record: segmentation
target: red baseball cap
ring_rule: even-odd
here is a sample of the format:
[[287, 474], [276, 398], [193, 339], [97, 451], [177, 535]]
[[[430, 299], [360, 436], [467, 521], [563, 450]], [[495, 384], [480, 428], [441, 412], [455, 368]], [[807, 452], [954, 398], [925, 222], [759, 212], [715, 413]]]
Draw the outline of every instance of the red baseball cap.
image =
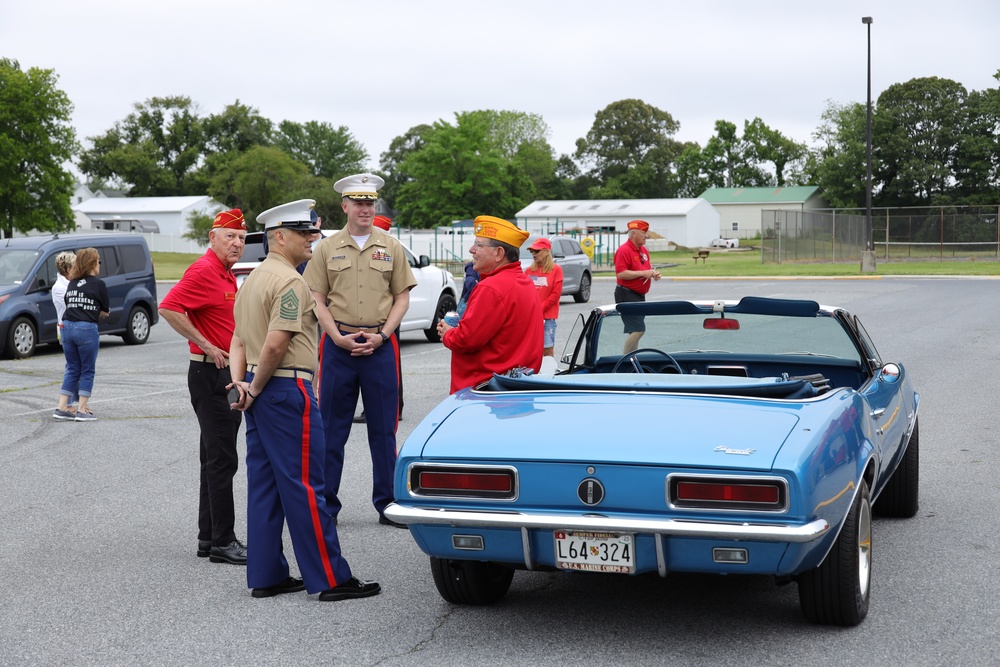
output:
[[540, 250], [542, 249], [551, 250], [552, 245], [548, 238], [538, 238], [533, 244], [529, 246], [529, 250]]

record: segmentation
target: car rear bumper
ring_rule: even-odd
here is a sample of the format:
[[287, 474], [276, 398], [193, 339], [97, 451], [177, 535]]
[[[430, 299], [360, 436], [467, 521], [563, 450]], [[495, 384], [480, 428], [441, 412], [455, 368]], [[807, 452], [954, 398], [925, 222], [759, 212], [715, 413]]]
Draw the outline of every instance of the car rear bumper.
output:
[[805, 543], [819, 539], [829, 532], [830, 524], [821, 518], [805, 524], [752, 524], [738, 521], [726, 522], [618, 517], [611, 517], [594, 514], [554, 514], [493, 511], [472, 511], [437, 508], [405, 507], [394, 503], [385, 508], [384, 514], [390, 519], [403, 524], [442, 525], [453, 527], [562, 530], [655, 534], [673, 537], [684, 537], [765, 542]]

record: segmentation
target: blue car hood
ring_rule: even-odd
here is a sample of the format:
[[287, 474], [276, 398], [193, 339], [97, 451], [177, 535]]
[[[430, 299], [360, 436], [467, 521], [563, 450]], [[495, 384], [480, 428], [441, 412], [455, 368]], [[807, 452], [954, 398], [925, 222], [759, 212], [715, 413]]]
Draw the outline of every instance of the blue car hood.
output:
[[422, 456], [431, 459], [610, 462], [630, 464], [650, 464], [768, 470], [799, 419], [800, 403], [740, 399], [733, 397], [650, 394], [581, 393], [572, 395], [497, 395], [486, 399], [479, 396], [452, 399], [453, 410], [445, 412], [443, 420], [433, 429], [422, 449]]

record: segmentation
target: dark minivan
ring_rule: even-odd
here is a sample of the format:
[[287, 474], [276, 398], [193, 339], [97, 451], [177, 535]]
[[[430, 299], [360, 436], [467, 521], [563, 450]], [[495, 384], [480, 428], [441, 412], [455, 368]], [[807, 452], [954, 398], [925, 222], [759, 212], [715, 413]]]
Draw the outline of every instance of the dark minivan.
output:
[[102, 319], [98, 327], [101, 334], [121, 335], [127, 344], [143, 344], [148, 338], [151, 326], [158, 321], [156, 287], [152, 260], [145, 240], [141, 235], [122, 233], [74, 233], [26, 237], [0, 240], [0, 350], [5, 357], [26, 358], [33, 354], [37, 345], [57, 342], [56, 312], [51, 297], [51, 289], [58, 275], [55, 266], [55, 257], [62, 252], [94, 247], [100, 255], [100, 277], [108, 288], [111, 309], [109, 317]]

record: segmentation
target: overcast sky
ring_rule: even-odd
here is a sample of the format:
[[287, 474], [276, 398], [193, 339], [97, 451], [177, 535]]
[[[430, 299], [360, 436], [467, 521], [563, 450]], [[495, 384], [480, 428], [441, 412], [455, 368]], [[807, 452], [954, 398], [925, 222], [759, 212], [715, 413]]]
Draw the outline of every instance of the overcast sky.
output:
[[80, 140], [105, 132], [131, 112], [134, 104], [154, 96], [189, 95], [204, 116], [218, 111], [238, 99], [272, 120], [319, 121], [346, 126], [368, 151], [372, 168], [393, 139], [417, 124], [454, 120], [454, 112], [481, 109], [514, 110], [540, 114], [551, 129], [550, 142], [558, 153], [572, 153], [600, 109], [617, 100], [637, 97], [671, 114], [681, 125], [677, 138], [705, 144], [719, 118], [737, 123], [756, 117], [795, 140], [809, 143], [827, 102], [866, 102], [867, 33], [860, 17], [872, 15], [872, 98], [893, 83], [934, 76], [955, 80], [971, 91], [997, 87], [993, 74], [1000, 68], [1000, 2], [996, 0], [823, 0], [689, 0], [683, 1], [499, 0], [489, 3], [472, 0], [385, 0], [378, 2], [327, 0], [169, 0], [0, 0], [0, 55], [17, 59], [23, 67], [53, 68], [75, 107], [73, 121]]

